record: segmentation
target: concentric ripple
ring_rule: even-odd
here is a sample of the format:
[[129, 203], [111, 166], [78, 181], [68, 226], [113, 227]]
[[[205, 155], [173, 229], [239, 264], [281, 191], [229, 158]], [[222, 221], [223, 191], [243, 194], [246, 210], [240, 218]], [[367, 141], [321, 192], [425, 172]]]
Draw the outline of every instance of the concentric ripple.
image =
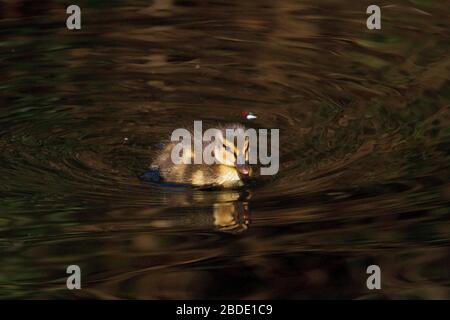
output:
[[[64, 5], [48, 1], [23, 6], [5, 5], [0, 10], [0, 223], [0, 298], [212, 298], [449, 298], [449, 210], [450, 74], [448, 5], [440, 1], [404, 1], [383, 7], [382, 31], [369, 31], [365, 26], [367, 4], [284, 0], [279, 2], [263, 1], [132, 1], [82, 6], [83, 29], [74, 33], [63, 27], [66, 16]], [[245, 122], [250, 127], [280, 129], [280, 172], [274, 177], [261, 177], [255, 185], [239, 190], [202, 191], [186, 188], [165, 187], [139, 180], [155, 154], [174, 129], [190, 126], [195, 119], [211, 123]], [[80, 293], [65, 290], [65, 267], [71, 264], [81, 265], [86, 283]], [[370, 264], [379, 264], [385, 272], [382, 293], [365, 290], [365, 267]], [[247, 123], [240, 114], [251, 111], [259, 118]]]

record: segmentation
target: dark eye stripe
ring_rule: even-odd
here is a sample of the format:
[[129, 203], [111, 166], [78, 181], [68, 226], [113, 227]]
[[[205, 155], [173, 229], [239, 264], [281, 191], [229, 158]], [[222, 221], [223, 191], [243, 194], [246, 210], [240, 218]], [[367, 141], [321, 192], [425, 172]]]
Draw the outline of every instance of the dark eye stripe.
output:
[[230, 151], [231, 153], [231, 147], [227, 146], [228, 145], [223, 144], [223, 146], [226, 151]]
[[237, 156], [236, 152], [231, 150], [231, 147], [227, 146], [228, 145], [223, 144], [224, 149], [229, 152], [231, 153], [231, 151], [236, 159], [237, 157]]

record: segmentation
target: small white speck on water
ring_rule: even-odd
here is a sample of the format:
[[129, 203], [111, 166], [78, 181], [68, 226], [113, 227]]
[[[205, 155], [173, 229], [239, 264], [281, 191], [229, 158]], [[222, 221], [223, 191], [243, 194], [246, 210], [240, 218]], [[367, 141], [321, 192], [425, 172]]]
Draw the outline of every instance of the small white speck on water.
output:
[[199, 67], [201, 66], [197, 64], [195, 67], [197, 69], [201, 68]]
[[257, 116], [251, 112], [249, 112], [245, 114], [245, 118], [248, 120], [253, 120], [257, 118]]

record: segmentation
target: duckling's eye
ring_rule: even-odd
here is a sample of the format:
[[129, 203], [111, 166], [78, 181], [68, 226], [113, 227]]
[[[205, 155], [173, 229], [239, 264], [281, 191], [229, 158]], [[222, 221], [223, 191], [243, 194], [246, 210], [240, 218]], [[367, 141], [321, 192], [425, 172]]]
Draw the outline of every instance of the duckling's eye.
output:
[[233, 151], [231, 147], [224, 144], [223, 145], [224, 149], [230, 153], [231, 153], [233, 154], [236, 159], [237, 157], [237, 155], [235, 151]]
[[224, 144], [223, 145], [224, 149], [227, 151], [231, 152], [231, 148], [228, 146]]
[[224, 144], [223, 145], [224, 149], [229, 152], [234, 154], [236, 157], [236, 153], [232, 151], [232, 148], [231, 147]]

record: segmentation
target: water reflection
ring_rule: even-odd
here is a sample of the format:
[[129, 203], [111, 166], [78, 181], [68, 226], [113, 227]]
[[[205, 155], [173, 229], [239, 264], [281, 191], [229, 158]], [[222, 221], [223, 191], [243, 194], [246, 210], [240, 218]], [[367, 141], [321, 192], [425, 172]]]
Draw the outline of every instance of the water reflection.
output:
[[[450, 113], [448, 5], [441, 1], [402, 1], [382, 7], [382, 32], [370, 32], [364, 27], [368, 2], [304, 1], [183, 1], [82, 2], [82, 32], [72, 33], [65, 28], [65, 4], [51, 1], [0, 1], [0, 105], [0, 297], [53, 298], [66, 297], [131, 298], [450, 298], [449, 269], [449, 141]], [[243, 110], [256, 113], [255, 127], [280, 129], [280, 171], [275, 177], [265, 178], [243, 191], [190, 191], [151, 185], [138, 178], [148, 167], [159, 145], [175, 128], [186, 127], [198, 119], [223, 123], [240, 121]], [[84, 290], [70, 293], [64, 288], [67, 264], [79, 264], [84, 272]], [[379, 264], [383, 272], [382, 292], [368, 292], [365, 286], [367, 264]]]
[[231, 232], [243, 231], [247, 229], [249, 225], [250, 221], [250, 213], [248, 209], [248, 202], [236, 202], [232, 203], [224, 204], [222, 203], [214, 204], [214, 224], [219, 230], [224, 231], [233, 231]]
[[171, 204], [171, 207], [177, 207], [180, 211], [185, 210], [188, 212], [181, 217], [176, 216], [168, 223], [168, 218], [172, 209], [167, 210], [167, 215], [164, 214], [165, 224], [176, 225], [180, 227], [197, 228], [204, 228], [223, 232], [236, 233], [246, 231], [249, 227], [251, 220], [251, 215], [249, 207], [249, 202], [251, 198], [251, 191], [242, 189], [230, 190], [212, 190], [208, 191], [192, 189], [188, 187], [183, 188], [174, 186], [165, 190], [164, 195], [166, 201]]

